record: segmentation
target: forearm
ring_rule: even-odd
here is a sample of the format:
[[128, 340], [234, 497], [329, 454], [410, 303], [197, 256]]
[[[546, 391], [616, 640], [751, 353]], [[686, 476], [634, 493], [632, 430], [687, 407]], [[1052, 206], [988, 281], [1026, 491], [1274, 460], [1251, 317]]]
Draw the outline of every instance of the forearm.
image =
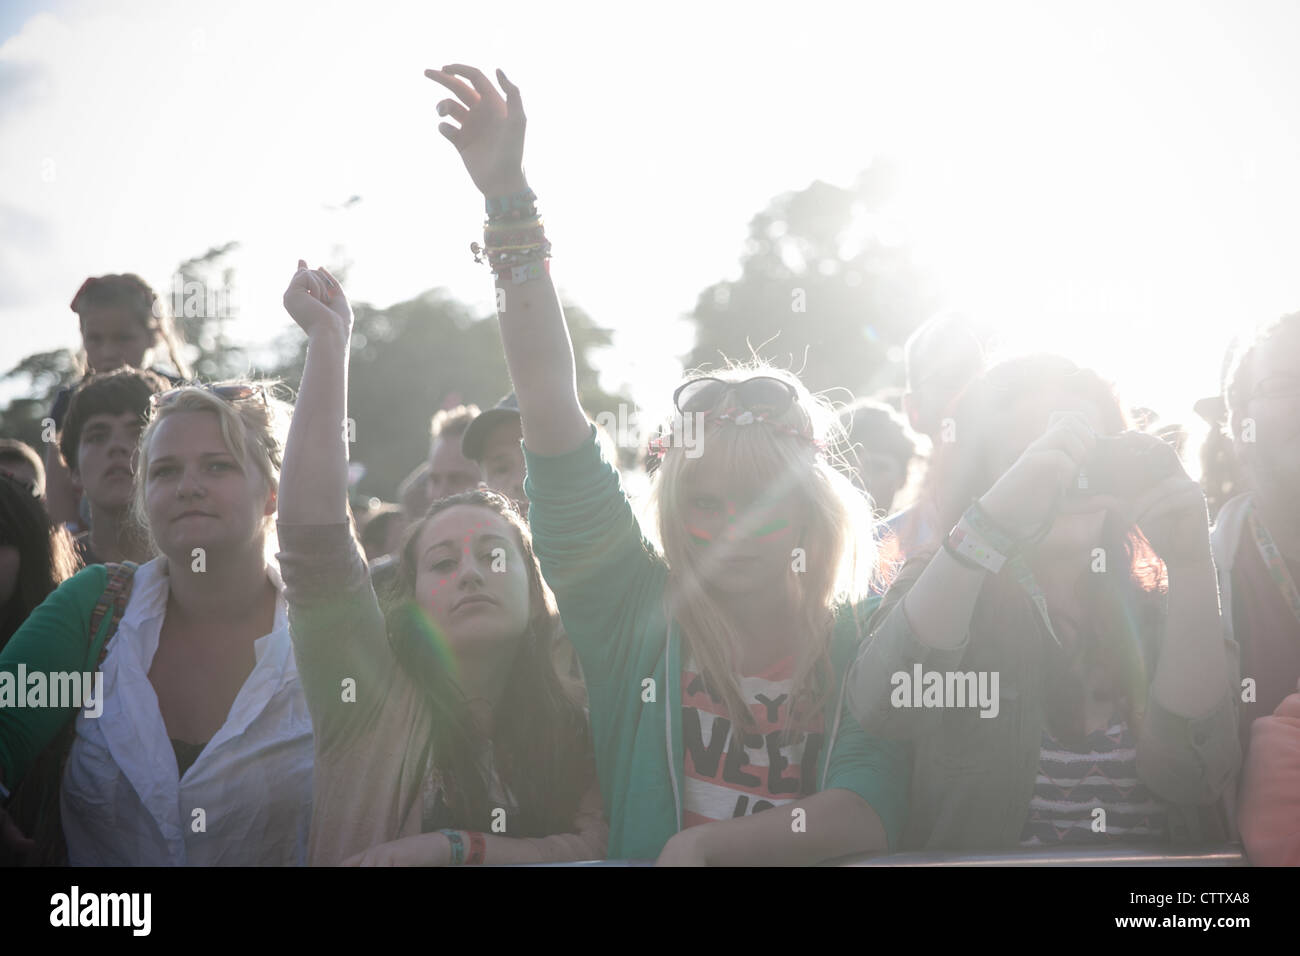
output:
[[[857, 794], [845, 789], [830, 789], [796, 802], [745, 817], [703, 825], [699, 840], [704, 859], [709, 865], [740, 866], [808, 865], [845, 855], [887, 851], [886, 831], [876, 812]], [[796, 809], [804, 811], [801, 818], [795, 813]]]
[[310, 335], [301, 385], [286, 444], [279, 490], [278, 520], [283, 524], [304, 525], [322, 525], [346, 521], [347, 469], [348, 454], [346, 420], [348, 339], [346, 335], [335, 329], [323, 328]]
[[987, 575], [987, 571], [965, 567], [941, 548], [931, 560], [906, 596], [900, 609], [905, 614], [913, 635], [923, 645], [942, 650], [953, 649], [963, 644], [978, 597]]
[[1175, 715], [1194, 718], [1207, 714], [1222, 702], [1227, 684], [1226, 665], [1216, 577], [1212, 560], [1207, 553], [1203, 560], [1191, 565], [1169, 568], [1169, 592], [1166, 630], [1152, 686], [1152, 692], [1163, 706]]
[[[587, 438], [589, 427], [578, 400], [574, 353], [557, 292], [548, 271], [536, 278], [515, 285], [506, 271], [496, 281], [498, 312], [505, 356], [519, 404], [525, 443], [530, 450], [539, 455], [561, 455], [576, 449]], [[509, 192], [522, 192], [528, 188], [521, 178]]]
[[53, 442], [46, 443], [44, 459], [45, 475], [46, 508], [52, 524], [76, 523], [80, 521], [79, 506], [81, 495], [64, 463], [57, 444]]

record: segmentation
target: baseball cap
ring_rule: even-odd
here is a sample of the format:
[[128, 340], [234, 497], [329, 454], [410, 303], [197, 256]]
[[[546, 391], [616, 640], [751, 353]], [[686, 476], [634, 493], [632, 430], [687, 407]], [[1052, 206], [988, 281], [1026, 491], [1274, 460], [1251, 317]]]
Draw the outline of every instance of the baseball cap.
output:
[[483, 445], [487, 436], [497, 425], [509, 420], [519, 422], [521, 418], [516, 395], [512, 392], [498, 401], [496, 405], [477, 416], [466, 429], [462, 437], [461, 449], [464, 456], [471, 460], [478, 461], [482, 456]]

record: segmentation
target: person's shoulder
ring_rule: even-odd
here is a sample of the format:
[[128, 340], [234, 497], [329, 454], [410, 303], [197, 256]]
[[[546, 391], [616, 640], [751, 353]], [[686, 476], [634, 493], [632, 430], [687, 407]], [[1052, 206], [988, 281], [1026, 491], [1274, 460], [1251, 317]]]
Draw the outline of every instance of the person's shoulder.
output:
[[855, 601], [842, 601], [835, 607], [835, 621], [832, 640], [832, 656], [837, 659], [843, 654], [853, 652], [866, 639], [868, 632], [868, 623], [880, 605], [882, 599], [880, 594], [872, 594]]

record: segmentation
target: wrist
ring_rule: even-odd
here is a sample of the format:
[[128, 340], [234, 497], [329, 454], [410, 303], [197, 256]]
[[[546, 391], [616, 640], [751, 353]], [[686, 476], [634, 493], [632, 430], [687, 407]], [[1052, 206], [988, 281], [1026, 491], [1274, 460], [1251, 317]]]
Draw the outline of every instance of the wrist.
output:
[[346, 350], [350, 337], [351, 330], [350, 325], [346, 328], [329, 325], [315, 326], [308, 334], [308, 347], [320, 351], [336, 349]]
[[499, 199], [530, 190], [525, 176], [521, 172], [516, 176], [506, 177], [493, 182], [481, 189], [486, 200], [492, 200]]
[[444, 833], [440, 831], [430, 834], [431, 840], [429, 849], [430, 865], [441, 867], [450, 866], [452, 858], [452, 846], [450, 841]]
[[983, 510], [984, 514], [1010, 537], [1018, 539], [1032, 532], [1034, 528], [1025, 528], [1023, 521], [1019, 519], [1013, 506], [1009, 506], [1002, 501], [995, 488], [976, 499], [975, 503]]
[[716, 851], [716, 837], [718, 825], [716, 822], [697, 825], [684, 831], [694, 850], [705, 865], [713, 865], [713, 858]]

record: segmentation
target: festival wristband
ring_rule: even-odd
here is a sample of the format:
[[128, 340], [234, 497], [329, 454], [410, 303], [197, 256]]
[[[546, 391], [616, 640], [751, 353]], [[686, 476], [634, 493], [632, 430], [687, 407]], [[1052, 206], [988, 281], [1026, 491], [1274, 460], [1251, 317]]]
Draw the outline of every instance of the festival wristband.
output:
[[[534, 279], [540, 279], [545, 275], [549, 275], [549, 259], [540, 259], [510, 267], [510, 277], [513, 284], [518, 285]], [[504, 279], [504, 270], [500, 274]]]
[[461, 865], [465, 863], [466, 855], [465, 843], [461, 831], [450, 829], [441, 829], [437, 831], [447, 837], [451, 847], [451, 854], [450, 865]]
[[944, 543], [944, 549], [959, 563], [971, 569], [986, 570], [994, 574], [999, 573], [1007, 559], [1007, 555], [995, 549], [978, 534], [967, 528], [963, 528], [960, 522], [951, 531]]
[[991, 548], [1006, 557], [1010, 557], [1018, 552], [1021, 541], [992, 517], [977, 499], [973, 499], [969, 507], [961, 519], [970, 531], [982, 538]]
[[468, 833], [470, 850], [465, 860], [465, 864], [475, 865], [484, 863], [486, 849], [484, 833], [472, 831]]

